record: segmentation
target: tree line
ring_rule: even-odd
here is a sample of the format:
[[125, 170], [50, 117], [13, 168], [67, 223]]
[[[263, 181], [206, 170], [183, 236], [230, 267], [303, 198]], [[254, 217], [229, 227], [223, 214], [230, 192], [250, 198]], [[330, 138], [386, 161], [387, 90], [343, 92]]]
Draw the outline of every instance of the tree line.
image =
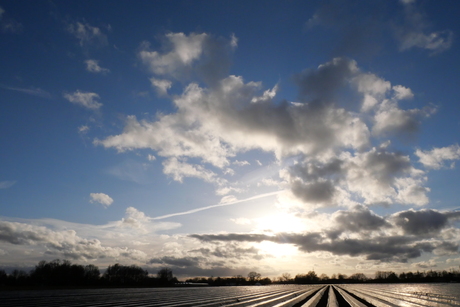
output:
[[340, 273], [329, 276], [325, 274], [318, 275], [314, 270], [304, 274], [298, 274], [293, 278], [290, 273], [285, 273], [278, 277], [271, 279], [253, 271], [245, 277], [241, 275], [230, 277], [197, 277], [187, 279], [185, 283], [179, 283], [170, 268], [162, 268], [155, 274], [150, 274], [144, 269], [135, 265], [126, 266], [117, 263], [109, 266], [102, 274], [97, 266], [91, 264], [85, 265], [73, 264], [69, 261], [57, 259], [49, 262], [41, 261], [28, 273], [22, 270], [14, 270], [8, 275], [4, 270], [0, 270], [0, 288], [6, 288], [29, 287], [33, 288], [40, 287], [44, 288], [49, 287], [59, 288], [80, 287], [156, 287], [180, 285], [199, 285], [220, 286], [237, 285], [300, 284], [331, 283], [364, 283], [368, 282], [399, 283], [456, 282], [460, 282], [460, 271], [456, 270], [404, 272], [398, 274], [391, 271], [377, 271], [372, 279], [362, 273], [355, 273], [349, 276]]
[[41, 261], [28, 273], [22, 270], [14, 270], [11, 274], [7, 274], [4, 270], [0, 270], [0, 287], [83, 287], [148, 287], [171, 286], [178, 282], [169, 268], [161, 268], [155, 276], [149, 275], [147, 271], [140, 267], [135, 265], [126, 266], [117, 263], [108, 267], [102, 275], [101, 272], [97, 266], [90, 264], [85, 266], [77, 264], [73, 264], [67, 260], [61, 261], [57, 259], [49, 262]]

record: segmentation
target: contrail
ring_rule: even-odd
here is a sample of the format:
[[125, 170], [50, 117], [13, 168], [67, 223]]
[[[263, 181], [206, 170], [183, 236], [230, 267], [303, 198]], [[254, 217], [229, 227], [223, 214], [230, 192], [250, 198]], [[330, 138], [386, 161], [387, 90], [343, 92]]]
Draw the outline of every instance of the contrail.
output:
[[201, 211], [224, 206], [232, 205], [236, 204], [253, 200], [262, 198], [278, 194], [284, 191], [285, 190], [278, 190], [280, 191], [271, 192], [254, 196], [249, 198], [238, 200], [232, 201], [204, 207], [194, 209], [187, 211], [169, 214], [157, 217], [151, 218], [153, 220], [157, 220], [169, 218], [175, 216], [185, 215], [195, 213]]

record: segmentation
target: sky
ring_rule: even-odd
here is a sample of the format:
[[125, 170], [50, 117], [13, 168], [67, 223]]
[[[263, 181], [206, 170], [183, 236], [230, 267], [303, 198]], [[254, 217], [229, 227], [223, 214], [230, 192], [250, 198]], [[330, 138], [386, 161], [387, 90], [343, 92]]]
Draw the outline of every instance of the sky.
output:
[[455, 1], [414, 0], [236, 1], [0, 1], [0, 268], [31, 268], [41, 260], [67, 259], [74, 263], [98, 265], [101, 269], [115, 263], [140, 265], [154, 275], [162, 267], [169, 267], [177, 277], [246, 275], [252, 270], [269, 277], [302, 274], [312, 270], [320, 274], [351, 274], [360, 272], [372, 277], [376, 271], [447, 270], [460, 267], [460, 206], [458, 202], [460, 113], [459, 4]]

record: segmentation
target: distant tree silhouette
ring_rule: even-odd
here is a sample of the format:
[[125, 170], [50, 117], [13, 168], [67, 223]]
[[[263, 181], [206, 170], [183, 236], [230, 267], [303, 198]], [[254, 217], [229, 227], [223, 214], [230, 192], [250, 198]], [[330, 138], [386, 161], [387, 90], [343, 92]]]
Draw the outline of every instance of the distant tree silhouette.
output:
[[157, 273], [157, 277], [159, 284], [164, 286], [167, 285], [172, 285], [177, 282], [177, 280], [173, 275], [173, 273], [171, 269], [169, 268], [161, 268]]
[[250, 282], [254, 282], [258, 281], [261, 277], [261, 274], [254, 271], [253, 271], [248, 274], [248, 281]]
[[283, 273], [280, 278], [280, 281], [286, 283], [290, 282], [292, 278], [290, 273]]
[[140, 267], [135, 265], [127, 266], [121, 265], [117, 263], [115, 265], [109, 266], [103, 275], [104, 280], [108, 282], [109, 284], [114, 285], [140, 285], [145, 282], [148, 276], [148, 272]]
[[304, 284], [311, 283], [315, 283], [319, 281], [319, 277], [317, 276], [316, 272], [312, 271], [310, 271], [306, 274], [300, 274], [296, 275], [294, 281], [296, 282], [294, 283]]

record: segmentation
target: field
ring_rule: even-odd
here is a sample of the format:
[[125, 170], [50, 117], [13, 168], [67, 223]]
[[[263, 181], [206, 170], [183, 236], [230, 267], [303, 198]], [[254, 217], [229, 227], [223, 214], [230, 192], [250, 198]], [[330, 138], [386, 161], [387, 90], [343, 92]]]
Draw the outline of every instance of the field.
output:
[[333, 307], [364, 306], [460, 306], [459, 284], [351, 284], [349, 285], [281, 285], [259, 286], [223, 287], [156, 288], [129, 288], [111, 289], [22, 291], [0, 292], [0, 306], [71, 306], [75, 307], [90, 306], [122, 306], [126, 307], [155, 306], [181, 307], [190, 306], [275, 306], [279, 307], [296, 306], [329, 306]]

